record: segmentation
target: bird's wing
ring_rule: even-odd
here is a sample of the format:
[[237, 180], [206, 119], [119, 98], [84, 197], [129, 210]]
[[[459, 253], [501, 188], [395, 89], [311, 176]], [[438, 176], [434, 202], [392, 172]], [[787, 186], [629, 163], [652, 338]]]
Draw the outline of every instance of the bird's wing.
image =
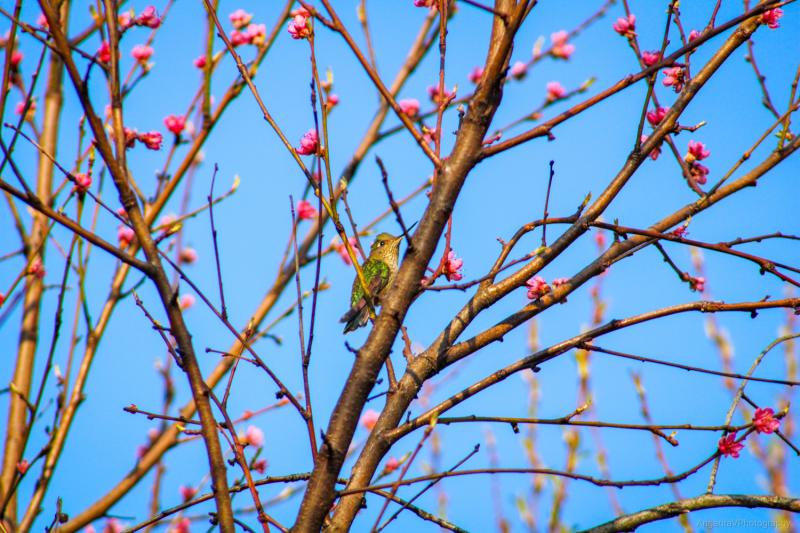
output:
[[[362, 264], [362, 269], [365, 279], [368, 280], [368, 288], [370, 293], [373, 297], [380, 293], [387, 283], [390, 275], [389, 268], [385, 262], [372, 259], [368, 259]], [[351, 307], [356, 307], [360, 305], [363, 306], [366, 302], [362, 302], [364, 295], [364, 290], [357, 275], [353, 283]]]

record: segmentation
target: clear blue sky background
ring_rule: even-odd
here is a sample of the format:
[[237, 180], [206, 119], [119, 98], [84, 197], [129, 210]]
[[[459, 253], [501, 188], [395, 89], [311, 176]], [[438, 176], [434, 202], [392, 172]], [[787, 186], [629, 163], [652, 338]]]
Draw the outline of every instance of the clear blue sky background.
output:
[[[554, 141], [539, 139], [480, 164], [468, 177], [454, 215], [453, 247], [463, 260], [465, 280], [483, 275], [497, 256], [497, 237], [508, 239], [521, 225], [542, 215], [549, 159], [557, 163], [549, 211], [555, 216], [570, 215], [589, 192], [597, 196], [621, 167], [633, 143], [646, 86], [637, 84], [554, 130]], [[232, 323], [243, 327], [273, 279], [290, 232], [289, 196], [302, 197], [306, 182], [245, 90], [212, 134], [190, 201], [194, 208], [206, 200], [214, 163], [219, 164], [218, 193], [241, 175], [240, 191], [215, 209], [226, 294]], [[162, 400], [161, 380], [152, 365], [165, 357], [162, 342], [130, 298], [120, 303], [102, 342], [86, 394], [36, 530], [50, 522], [57, 496], [64, 497], [64, 511], [73, 515], [96, 500], [129, 471], [152, 423], [121, 411], [127, 404], [158, 411]], [[596, 411], [585, 419], [638, 423], [641, 419], [630, 371], [641, 372], [656, 423], [720, 424], [731, 401], [719, 378], [596, 356], [590, 365]], [[695, 134], [684, 133], [674, 139], [683, 152], [690, 138], [705, 142], [713, 154], [706, 162], [713, 184], [774, 120], [760, 105], [761, 93], [741, 47], [688, 107], [681, 124], [709, 123]], [[177, 2], [155, 41], [154, 68], [125, 103], [127, 126], [164, 132], [163, 117], [184, 112], [201, 78], [191, 61], [203, 52], [202, 2]], [[495, 127], [516, 119], [541, 104], [547, 82], [557, 80], [570, 89], [595, 76], [590, 96], [638, 69], [632, 52], [610, 25], [624, 10], [618, 5], [573, 41], [576, 50], [570, 62], [543, 60], [523, 82], [509, 82]], [[798, 160], [795, 156], [753, 187], [694, 219], [690, 237], [714, 242], [776, 231], [798, 234]], [[337, 321], [348, 301], [352, 272], [335, 254], [325, 259], [322, 274], [332, 287], [320, 295], [311, 374], [315, 418], [323, 429], [352, 363]], [[341, 102], [330, 119], [332, 169], [339, 173], [359, 142], [376, 108], [377, 94], [338, 36], [318, 29], [319, 66], [332, 68]], [[653, 248], [612, 267], [602, 281], [607, 320], [699, 298], [670, 271]], [[310, 127], [308, 46], [282, 32], [255, 81], [269, 109], [293, 143]], [[599, 342], [601, 346], [711, 368], [721, 368], [717, 353], [704, 331], [703, 316], [678, 316], [610, 335]], [[383, 157], [397, 198], [415, 189], [432, 171], [408, 134], [402, 133], [383, 142], [366, 158], [351, 188], [350, 202], [362, 227], [385, 208], [386, 201], [373, 155]], [[697, 197], [685, 185], [676, 162], [666, 153], [657, 161], [647, 161], [604, 215], [626, 225], [644, 227]], [[790, 4], [778, 30], [760, 29], [755, 37], [757, 57], [777, 107], [784, 111], [800, 54], [798, 9]], [[408, 1], [368, 3], [381, 76], [391, 81], [426, 13]], [[448, 28], [447, 87], [458, 84], [460, 96], [472, 90], [466, 74], [484, 60], [490, 17], [464, 4]], [[754, 265], [706, 253], [708, 286], [713, 298], [732, 302], [781, 297], [785, 289], [774, 277], [760, 276]], [[295, 413], [285, 408], [252, 421], [265, 431], [270, 475], [310, 470], [306, 433]], [[493, 530], [495, 521], [488, 476], [444, 481], [449, 519], [472, 531]], [[599, 7], [600, 1], [540, 2], [519, 34], [512, 61], [529, 59], [536, 38], [576, 26]], [[649, 434], [605, 429], [602, 434], [613, 479], [661, 477]], [[470, 358], [431, 395], [436, 403], [487, 374], [528, 354], [526, 326]], [[747, 314], [716, 317], [735, 345], [735, 370], [746, 373], [753, 358], [774, 338], [785, 319], [783, 311], [765, 311], [754, 321]], [[542, 366], [540, 417], [559, 417], [576, 409], [578, 378], [572, 352]], [[427, 293], [414, 304], [406, 322], [414, 342], [426, 347], [470, 295], [457, 292]], [[543, 346], [573, 336], [590, 323], [592, 308], [588, 285], [537, 319]], [[528, 384], [516, 374], [489, 392], [455, 408], [451, 415], [527, 416]], [[194, 441], [167, 455], [162, 507], [179, 503], [178, 485], [199, 483], [208, 469], [202, 445]], [[567, 527], [588, 527], [614, 517], [603, 489], [571, 480], [562, 517]], [[302, 388], [294, 315], [274, 330], [284, 342], [260, 341], [256, 349], [294, 391]], [[746, 450], [739, 460], [724, 459], [716, 491], [723, 493], [763, 493], [764, 468]], [[203, 354], [205, 347], [225, 350], [233, 339], [209, 311], [199, 304], [185, 313], [206, 372], [213, 368], [217, 356]], [[186, 239], [201, 255], [189, 274], [209, 296], [217, 293], [208, 217], [202, 216], [186, 223]], [[245, 366], [239, 369], [231, 398], [232, 416], [273, 403], [275, 389], [263, 374]], [[438, 469], [449, 468], [485, 439], [485, 425], [456, 425], [438, 429], [442, 454]], [[672, 469], [683, 472], [713, 452], [720, 434], [679, 432], [680, 446], [666, 451]], [[632, 1], [641, 47], [650, 51], [660, 45], [667, 2]], [[589, 234], [542, 273], [548, 279], [571, 276], [596, 255], [594, 242]], [[58, 159], [67, 167], [74, 160], [77, 125], [82, 113], [72, 89], [67, 88]], [[514, 530], [524, 530], [513, 501], [530, 493], [530, 476], [513, 475], [493, 480], [502, 490], [499, 501]], [[492, 426], [502, 467], [528, 467], [520, 436], [503, 425]], [[563, 470], [565, 457], [562, 427], [540, 427], [535, 445], [546, 466]], [[96, 253], [89, 278], [89, 307], [96, 318], [108, 290], [113, 261]], [[138, 182], [150, 192], [167, 153], [136, 148], [128, 154]], [[667, 486], [616, 492], [627, 513], [674, 499]], [[148, 516], [150, 476], [112, 510], [130, 523]], [[0, 328], [2, 382], [11, 379], [20, 313], [18, 308]], [[426, 88], [437, 81], [438, 55], [430, 54], [400, 94], [426, 102]], [[477, 319], [465, 334], [465, 339], [526, 304], [522, 288]], [[240, 7], [254, 14], [256, 23], [274, 24], [279, 2], [223, 2], [219, 12], [225, 15]], [[745, 248], [778, 261], [796, 261], [799, 246], [773, 240]], [[592, 433], [582, 431], [578, 473], [599, 476]], [[714, 2], [684, 3], [683, 23], [686, 30], [704, 27]], [[766, 512], [735, 509], [692, 513], [690, 520], [770, 517]], [[7, 208], [0, 210], [0, 255], [18, 247]], [[780, 378], [786, 371], [780, 348], [764, 360], [758, 375]], [[704, 492], [709, 467], [678, 486], [686, 498]], [[130, 49], [148, 36], [145, 29], [132, 29], [123, 40], [123, 72], [131, 65]], [[755, 401], [772, 406], [780, 387], [754, 384], [747, 387]], [[52, 246], [47, 251], [47, 283], [58, 283], [63, 257]], [[218, 98], [236, 74], [232, 61], [225, 59], [212, 91]], [[341, 17], [362, 44], [353, 2], [336, 2]], [[51, 290], [43, 308], [42, 338], [49, 339], [57, 293]], [[280, 522], [292, 524], [298, 496], [269, 510]], [[0, 263], [0, 290], [5, 290], [23, 264], [18, 260]], [[39, 49], [29, 37], [22, 38], [26, 84]], [[406, 513], [394, 530], [433, 531], [437, 528]], [[540, 526], [546, 523], [554, 483], [549, 479], [535, 517]], [[718, 36], [691, 58], [694, 72], [725, 39]], [[18, 158], [29, 179], [34, 177], [33, 151], [21, 141]], [[355, 530], [366, 530], [382, 503], [371, 499]], [[683, 246], [667, 246], [682, 269], [691, 270], [689, 251]], [[52, 404], [35, 430], [28, 455], [39, 449]], [[425, 205], [422, 197], [403, 208], [406, 221], [418, 220]], [[741, 3], [725, 2], [717, 20], [726, 21], [741, 12]], [[100, 73], [93, 73], [94, 101], [100, 110], [105, 104]], [[161, 316], [155, 293], [145, 285], [140, 294], [152, 312]], [[422, 474], [433, 460], [427, 447], [409, 473]], [[752, 167], [776, 144], [771, 138], [735, 176]], [[117, 224], [104, 216], [98, 232], [114, 242]], [[268, 320], [294, 301], [295, 289], [290, 285]], [[77, 6], [70, 33], [87, 24], [87, 9]], [[477, 468], [489, 465], [485, 446], [464, 467]], [[176, 374], [178, 406], [189, 398], [185, 378]], [[536, 247], [541, 234], [533, 233], [518, 247], [519, 255]], [[415, 448], [418, 435], [399, 442], [396, 457]], [[418, 501], [423, 508], [436, 511], [436, 489]], [[641, 529], [647, 531], [680, 530], [676, 520]], [[39, 9], [26, 2], [22, 18], [33, 23]], [[26, 503], [37, 468], [19, 490]], [[796, 457], [789, 457], [789, 480], [800, 475]], [[661, 102], [671, 103], [675, 94], [658, 84]], [[544, 112], [547, 119], [572, 104], [560, 103]], [[450, 111], [443, 131], [454, 131], [457, 115]], [[65, 333], [57, 354], [62, 369], [66, 358]], [[301, 276], [304, 290], [313, 285], [311, 268]], [[347, 339], [357, 347], [366, 336], [363, 329]], [[386, 219], [378, 229], [396, 232], [394, 220]], [[274, 497], [282, 486], [262, 490], [264, 500]], [[100, 43], [95, 36], [83, 48], [92, 54]], [[0, 412], [7, 413], [8, 395], [0, 396]], [[760, 437], [762, 445], [780, 444], [775, 437]], [[41, 345], [37, 380], [48, 345]], [[249, 496], [240, 495], [235, 506], [249, 506]], [[167, 212], [177, 210], [181, 194], [176, 194]], [[55, 237], [67, 244], [67, 233], [58, 228]], [[412, 496], [417, 489], [402, 489], [400, 496]], [[393, 359], [402, 368], [399, 345]], [[147, 2], [131, 3], [138, 13]], [[335, 235], [328, 227], [325, 243]]]

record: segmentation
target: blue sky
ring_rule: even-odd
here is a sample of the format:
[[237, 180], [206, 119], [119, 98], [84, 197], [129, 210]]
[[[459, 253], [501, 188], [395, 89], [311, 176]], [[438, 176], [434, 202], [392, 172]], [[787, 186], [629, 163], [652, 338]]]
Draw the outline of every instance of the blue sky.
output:
[[[507, 239], [523, 224], [542, 216], [549, 159], [556, 162], [549, 212], [555, 216], [570, 215], [589, 192], [596, 197], [622, 166], [632, 146], [646, 86], [637, 84], [553, 130], [554, 140], [539, 139], [480, 163], [469, 176], [454, 213], [453, 248], [463, 260], [466, 281], [486, 273], [499, 251], [497, 237]], [[289, 196], [302, 197], [306, 181], [245, 90], [226, 113], [204, 149], [205, 162], [195, 176], [189, 204], [194, 208], [206, 201], [214, 163], [219, 166], [216, 191], [223, 191], [240, 175], [239, 191], [215, 209], [226, 295], [232, 323], [243, 327], [272, 281], [290, 233]], [[86, 394], [37, 527], [49, 522], [57, 496], [63, 496], [65, 512], [74, 515], [105, 492], [134, 466], [135, 450], [154, 423], [121, 411], [125, 404], [156, 411], [162, 403], [161, 381], [153, 364], [165, 358], [162, 342], [130, 298], [119, 304], [94, 363]], [[656, 423], [722, 424], [731, 398], [718, 378], [595, 355], [590, 363], [595, 412], [584, 418], [627, 423], [642, 420], [630, 372], [641, 372]], [[760, 104], [761, 93], [742, 46], [688, 107], [680, 124], [708, 123], [701, 130], [674, 138], [681, 151], [692, 138], [709, 146], [710, 183], [719, 178], [774, 120]], [[204, 20], [201, 2], [178, 2], [155, 40], [154, 68], [125, 102], [126, 124], [141, 131], [164, 130], [163, 117], [184, 112], [201, 78], [191, 61], [202, 53]], [[572, 41], [577, 49], [569, 62], [542, 60], [522, 82], [508, 83], [494, 126], [506, 124], [540, 105], [548, 81], [560, 81], [568, 90], [596, 77], [586, 97], [601, 91], [638, 68], [625, 39], [614, 34], [610, 24], [624, 11], [616, 4], [607, 15]], [[779, 231], [797, 234], [797, 177], [800, 166], [794, 156], [757, 184], [692, 220], [690, 238], [713, 242]], [[324, 427], [352, 363], [338, 321], [349, 299], [352, 271], [334, 254], [322, 262], [322, 276], [332, 287], [320, 294], [311, 373], [315, 419]], [[378, 103], [376, 92], [339, 37], [319, 28], [317, 56], [321, 68], [332, 68], [341, 102], [330, 116], [330, 150], [333, 173], [341, 172], [363, 135]], [[647, 249], [612, 267], [601, 280], [607, 320], [699, 298], [671, 272], [654, 249]], [[308, 46], [282, 32], [255, 81], [268, 108], [293, 143], [310, 127]], [[713, 369], [722, 366], [700, 316], [684, 314], [612, 334], [597, 343], [604, 347]], [[363, 226], [387, 207], [374, 155], [384, 159], [396, 198], [413, 190], [431, 174], [430, 165], [406, 132], [385, 139], [370, 152], [352, 184], [349, 197], [356, 220]], [[647, 161], [603, 216], [629, 226], [645, 227], [695, 198], [681, 177], [676, 162], [666, 152], [656, 161]], [[754, 38], [756, 55], [778, 109], [785, 110], [798, 61], [799, 11], [790, 4], [778, 30], [759, 29]], [[368, 7], [381, 75], [391, 81], [426, 13], [407, 2], [369, 2]], [[491, 18], [463, 4], [449, 26], [446, 84], [462, 95], [470, 92], [469, 70], [482, 63]], [[705, 275], [712, 298], [732, 302], [781, 297], [786, 288], [773, 277], [761, 276], [755, 266], [707, 252]], [[252, 421], [266, 432], [265, 454], [273, 476], [310, 470], [308, 444], [299, 416], [284, 407]], [[434, 403], [529, 353], [527, 325], [469, 358], [431, 394]], [[783, 310], [716, 317], [735, 348], [735, 371], [744, 372], [786, 321]], [[598, 9], [600, 2], [545, 2], [537, 6], [520, 32], [511, 61], [528, 60], [537, 38], [573, 28]], [[649, 435], [611, 429], [601, 431], [613, 479], [661, 477]], [[490, 484], [485, 476], [444, 481], [448, 518], [472, 531], [494, 528]], [[423, 294], [412, 307], [406, 322], [415, 345], [427, 346], [472, 294], [452, 291]], [[573, 352], [542, 366], [540, 417], [561, 417], [577, 408], [578, 380]], [[541, 345], [572, 337], [591, 322], [590, 283], [537, 319]], [[451, 415], [527, 416], [528, 383], [516, 374], [484, 395], [459, 405]], [[613, 517], [604, 489], [570, 480], [562, 519], [568, 527], [590, 527]], [[302, 389], [295, 314], [275, 328], [283, 343], [262, 340], [255, 348], [294, 390]], [[204, 451], [197, 440], [167, 454], [162, 506], [179, 503], [178, 485], [200, 483], [205, 471]], [[233, 339], [212, 313], [198, 304], [185, 314], [206, 373], [217, 361], [205, 348], [226, 349]], [[199, 251], [200, 260], [188, 272], [207, 294], [216, 296], [216, 278], [208, 217], [203, 215], [187, 222], [184, 240]], [[263, 374], [245, 365], [239, 369], [229, 405], [232, 416], [273, 403], [275, 389]], [[763, 493], [764, 468], [747, 450], [739, 460], [723, 459], [718, 492]], [[439, 428], [440, 468], [449, 468], [485, 439], [486, 426], [461, 424]], [[665, 450], [675, 472], [692, 466], [714, 451], [719, 434], [681, 431], [679, 447]], [[631, 1], [641, 46], [649, 51], [660, 45], [667, 2]], [[590, 233], [541, 273], [546, 279], [571, 276], [597, 255]], [[68, 167], [75, 158], [77, 125], [82, 113], [73, 90], [67, 87], [58, 158]], [[98, 253], [93, 256], [89, 281], [89, 306], [95, 318], [107, 293], [114, 261]], [[150, 192], [168, 151], [151, 152], [137, 146], [128, 156], [137, 181]], [[527, 466], [522, 437], [506, 426], [493, 425], [501, 467]], [[566, 451], [561, 427], [537, 428], [536, 448], [548, 467], [562, 470]], [[516, 530], [524, 530], [513, 501], [530, 493], [528, 475], [500, 477], [502, 508]], [[626, 489], [617, 493], [627, 513], [673, 499], [669, 487]], [[151, 475], [111, 511], [131, 523], [147, 517]], [[438, 56], [431, 53], [405, 86], [400, 97], [426, 100], [426, 88], [438, 80]], [[466, 339], [526, 304], [522, 288], [479, 317], [464, 333]], [[779, 262], [797, 258], [797, 244], [767, 241], [742, 248]], [[272, 27], [279, 7], [258, 2], [220, 3], [221, 15], [241, 7], [254, 14], [254, 21]], [[581, 431], [578, 473], [598, 476], [595, 442], [590, 431]], [[684, 4], [683, 23], [686, 30], [704, 27], [714, 3]], [[733, 509], [695, 513], [689, 519], [768, 518], [768, 512]], [[757, 375], [780, 378], [786, 373], [782, 350], [776, 349], [762, 364]], [[218, 99], [237, 72], [228, 58], [220, 68], [212, 92]], [[336, 2], [341, 17], [361, 44], [354, 2]], [[0, 345], [16, 346], [19, 309], [0, 328]], [[22, 37], [23, 71], [27, 84], [38, 49], [30, 37]], [[781, 388], [753, 383], [747, 390], [764, 405], [772, 405]], [[49, 339], [57, 293], [50, 290], [43, 306], [42, 339]], [[64, 260], [53, 246], [47, 252], [48, 283], [58, 283]], [[129, 50], [148, 36], [144, 29], [132, 29], [123, 42], [123, 73], [130, 66]], [[678, 486], [685, 497], [704, 491], [709, 468]], [[0, 262], [0, 290], [5, 290], [21, 267], [21, 260]], [[295, 497], [271, 510], [280, 522], [291, 524], [299, 499]], [[724, 40], [721, 35], [691, 57], [695, 73]], [[394, 530], [434, 531], [435, 527], [405, 514]], [[692, 270], [688, 248], [670, 244], [666, 247], [683, 270]], [[30, 177], [34, 175], [33, 151], [21, 141], [17, 158]], [[740, 176], [768, 154], [776, 142], [769, 139], [733, 177]], [[536, 515], [538, 525], [546, 523], [553, 487], [549, 480]], [[426, 204], [421, 196], [403, 208], [406, 221], [419, 220]], [[355, 530], [369, 527], [382, 502], [371, 499]], [[148, 309], [161, 316], [155, 292], [145, 284], [139, 291]], [[70, 32], [84, 27], [88, 20], [87, 3], [76, 6]], [[41, 446], [51, 404], [31, 439], [31, 454]], [[267, 322], [294, 301], [295, 288], [288, 286]], [[419, 475], [434, 461], [426, 448], [408, 474]], [[100, 72], [92, 74], [97, 109], [106, 104]], [[0, 255], [18, 248], [15, 233], [3, 231]], [[725, 21], [740, 13], [741, 5], [724, 2], [717, 21]], [[115, 241], [116, 223], [101, 217], [98, 233]], [[522, 241], [515, 257], [538, 247], [539, 232]], [[177, 406], [189, 397], [184, 377], [176, 374]], [[480, 468], [489, 464], [485, 446], [464, 468]], [[397, 444], [396, 457], [415, 448], [417, 433]], [[435, 489], [418, 501], [424, 509], [437, 510]], [[680, 530], [676, 520], [641, 529], [645, 531]], [[659, 84], [656, 90], [661, 102], [672, 103], [675, 93]], [[39, 9], [30, 2], [23, 7], [23, 19], [34, 21]], [[561, 101], [544, 112], [547, 119], [572, 105]], [[12, 376], [12, 356], [0, 361], [2, 376]], [[449, 112], [442, 131], [454, 131], [458, 116]], [[28, 476], [20, 491], [23, 503], [32, 489], [33, 476]], [[301, 276], [304, 291], [314, 285], [312, 268]], [[63, 368], [68, 347], [62, 338], [56, 357]], [[378, 231], [398, 231], [391, 217], [378, 225]], [[178, 212], [182, 192], [177, 192], [166, 211]], [[362, 329], [346, 340], [358, 346], [367, 334]], [[0, 209], [0, 226], [10, 228], [8, 208]], [[798, 477], [797, 461], [789, 456], [789, 479]], [[92, 54], [100, 43], [95, 36], [83, 48]], [[274, 497], [280, 487], [263, 490], [262, 499]], [[0, 396], [0, 414], [7, 411], [8, 395]], [[59, 228], [53, 233], [62, 245], [68, 234]], [[780, 443], [773, 437], [759, 437], [763, 445]], [[402, 368], [399, 343], [392, 358]], [[236, 497], [237, 506], [248, 506], [247, 496]], [[106, 200], [118, 206], [106, 183]], [[48, 347], [43, 343], [36, 377]], [[416, 489], [402, 489], [399, 496], [412, 496]], [[149, 4], [133, 1], [137, 13]], [[445, 134], [445, 153], [454, 138]], [[327, 227], [324, 242], [335, 236]]]

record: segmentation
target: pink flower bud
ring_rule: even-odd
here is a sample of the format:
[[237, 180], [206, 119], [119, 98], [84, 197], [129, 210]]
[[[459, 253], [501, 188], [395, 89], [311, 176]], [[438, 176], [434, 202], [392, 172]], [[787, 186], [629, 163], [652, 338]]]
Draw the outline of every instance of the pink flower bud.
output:
[[546, 83], [547, 97], [547, 101], [555, 101], [565, 97], [566, 91], [560, 83], [556, 81]]
[[168, 115], [164, 120], [164, 124], [168, 130], [176, 135], [178, 135], [182, 133], [185, 127], [186, 122], [185, 117], [177, 115]]
[[192, 264], [196, 262], [198, 258], [198, 254], [193, 248], [189, 247], [184, 247], [180, 252], [179, 257], [179, 261], [186, 264]]
[[527, 74], [527, 65], [521, 61], [516, 61], [512, 66], [509, 73], [511, 77], [517, 80], [521, 80], [525, 78]]
[[478, 84], [483, 74], [483, 68], [479, 67], [474, 67], [468, 76], [469, 81], [475, 84]]
[[245, 28], [249, 24], [253, 17], [253, 15], [246, 12], [242, 9], [238, 9], [230, 14], [229, 18], [234, 28], [239, 29]]
[[264, 443], [264, 435], [262, 430], [255, 426], [249, 425], [245, 433], [245, 437], [247, 444], [251, 445], [255, 447], [262, 447]]
[[659, 62], [661, 58], [661, 55], [659, 51], [655, 51], [651, 52], [650, 51], [642, 52], [642, 60], [645, 65], [649, 67]]
[[27, 273], [41, 280], [44, 278], [46, 271], [43, 265], [41, 258], [37, 256], [32, 262], [28, 269]]
[[309, 155], [317, 153], [319, 149], [319, 138], [316, 130], [313, 129], [306, 132], [300, 140], [300, 145], [297, 149], [297, 153], [301, 155]]
[[152, 56], [154, 52], [153, 48], [149, 46], [140, 44], [133, 47], [131, 52], [131, 56], [140, 64], [145, 65]]
[[360, 424], [364, 427], [370, 432], [375, 426], [380, 416], [378, 412], [372, 409], [368, 409], [368, 410], [364, 412], [360, 420]]
[[199, 69], [204, 69], [206, 65], [206, 57], [207, 56], [203, 55], [198, 57], [193, 61], [194, 66]]
[[101, 45], [96, 53], [96, 56], [99, 61], [103, 63], [108, 63], [111, 59], [111, 51], [109, 43], [106, 41], [102, 41]]
[[443, 273], [448, 281], [459, 281], [463, 278], [461, 271], [463, 264], [463, 259], [457, 258], [454, 251], [450, 250], [448, 253], [444, 266]]
[[126, 225], [120, 225], [118, 228], [117, 235], [118, 241], [120, 248], [126, 248], [134, 241], [135, 237], [135, 233], [133, 229]]
[[138, 138], [141, 142], [145, 144], [148, 149], [153, 150], [160, 150], [162, 145], [163, 139], [162, 133], [157, 132], [153, 131], [139, 134]]
[[552, 45], [550, 53], [554, 58], [567, 60], [571, 56], [575, 49], [574, 45], [570, 44], [567, 42], [569, 35], [565, 30], [562, 30], [551, 34], [551, 39]]
[[183, 294], [179, 299], [178, 303], [181, 310], [186, 310], [192, 307], [196, 302], [195, 297], [191, 294]]
[[253, 470], [263, 475], [265, 472], [268, 466], [268, 464], [267, 460], [262, 458], [257, 460], [253, 463], [252, 470]]
[[179, 492], [184, 502], [189, 501], [194, 498], [198, 491], [196, 488], [188, 486], [183, 486], [183, 485], [179, 487]]
[[81, 193], [84, 193], [88, 190], [92, 183], [92, 179], [90, 175], [82, 173], [77, 173], [74, 175], [76, 186], [76, 190]]
[[616, 22], [612, 26], [615, 31], [621, 35], [631, 38], [635, 35], [635, 15], [631, 14], [626, 17], [622, 17], [618, 18]]
[[305, 200], [300, 200], [297, 204], [296, 208], [297, 218], [300, 220], [305, 220], [312, 219], [316, 218], [318, 214], [317, 209], [315, 209], [309, 201]]
[[135, 22], [137, 25], [144, 26], [154, 29], [159, 27], [161, 23], [161, 20], [157, 14], [155, 7], [151, 5], [145, 8], [140, 15], [136, 18]]
[[410, 118], [415, 118], [419, 113], [420, 108], [420, 104], [418, 100], [414, 99], [403, 99], [398, 101], [398, 105], [403, 113]]

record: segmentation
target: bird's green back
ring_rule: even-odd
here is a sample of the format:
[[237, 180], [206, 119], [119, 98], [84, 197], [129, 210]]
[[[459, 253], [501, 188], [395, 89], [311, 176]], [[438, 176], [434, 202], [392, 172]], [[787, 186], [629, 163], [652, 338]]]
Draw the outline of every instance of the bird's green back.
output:
[[[368, 258], [362, 265], [363, 274], [369, 288], [372, 296], [377, 295], [386, 285], [390, 276], [390, 271], [389, 267], [384, 261], [376, 259]], [[351, 301], [351, 305], [354, 306], [364, 297], [364, 290], [357, 276], [353, 284]]]

